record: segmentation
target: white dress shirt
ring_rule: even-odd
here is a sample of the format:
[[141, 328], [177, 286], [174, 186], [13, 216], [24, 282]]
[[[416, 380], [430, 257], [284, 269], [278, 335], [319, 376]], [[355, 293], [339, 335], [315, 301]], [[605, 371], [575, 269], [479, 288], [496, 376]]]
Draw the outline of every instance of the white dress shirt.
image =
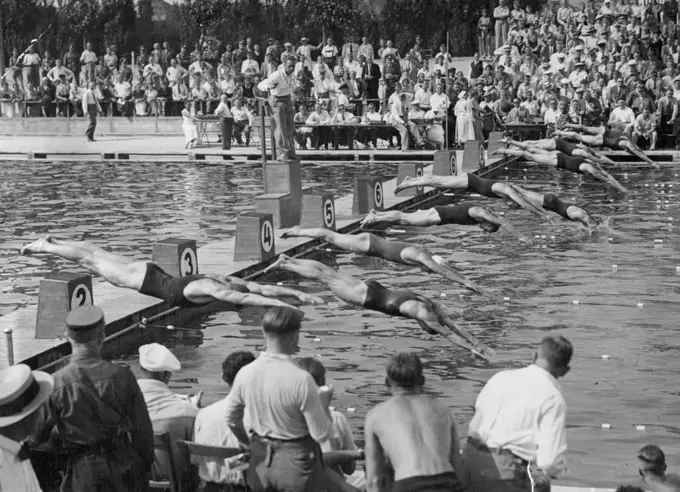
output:
[[624, 107], [623, 109], [618, 106], [611, 111], [609, 122], [612, 123], [619, 123], [628, 126], [634, 124], [635, 120], [635, 114], [630, 107]]
[[0, 435], [0, 490], [5, 491], [38, 492], [42, 491], [34, 470], [29, 460], [20, 461], [17, 456], [22, 444]]
[[443, 93], [441, 94], [435, 93], [430, 96], [430, 105], [432, 110], [436, 112], [446, 112], [446, 111], [450, 105], [450, 101], [447, 95]]
[[566, 429], [567, 406], [558, 382], [549, 372], [534, 364], [524, 368], [502, 371], [492, 376], [480, 393], [475, 404], [475, 414], [469, 425], [469, 435], [478, 439], [489, 447], [507, 449], [517, 456], [535, 464], [552, 477], [566, 470], [565, 454], [567, 450]]
[[295, 87], [295, 79], [292, 73], [289, 77], [285, 71], [285, 67], [282, 63], [280, 67], [265, 79], [258, 84], [258, 89], [262, 91], [270, 91], [271, 95], [277, 97], [283, 97], [292, 95]]

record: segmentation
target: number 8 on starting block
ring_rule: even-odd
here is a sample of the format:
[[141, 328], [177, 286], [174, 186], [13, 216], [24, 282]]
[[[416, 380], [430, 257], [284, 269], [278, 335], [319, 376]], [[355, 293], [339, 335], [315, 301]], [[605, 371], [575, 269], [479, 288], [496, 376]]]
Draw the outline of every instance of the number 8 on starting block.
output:
[[271, 259], [275, 256], [275, 233], [273, 223], [273, 215], [269, 213], [248, 212], [239, 216], [237, 222], [236, 240], [234, 252], [234, 261], [248, 261], [252, 260], [261, 261], [267, 261]]

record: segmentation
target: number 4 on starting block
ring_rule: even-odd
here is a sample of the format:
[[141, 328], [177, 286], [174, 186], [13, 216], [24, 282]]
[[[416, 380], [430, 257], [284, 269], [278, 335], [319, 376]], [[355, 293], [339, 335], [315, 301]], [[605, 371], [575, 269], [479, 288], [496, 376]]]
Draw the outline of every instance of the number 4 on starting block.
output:
[[271, 259], [275, 256], [275, 233], [273, 223], [273, 217], [271, 213], [263, 213], [249, 212], [238, 216], [237, 225], [236, 240], [234, 252], [234, 261], [267, 261]]

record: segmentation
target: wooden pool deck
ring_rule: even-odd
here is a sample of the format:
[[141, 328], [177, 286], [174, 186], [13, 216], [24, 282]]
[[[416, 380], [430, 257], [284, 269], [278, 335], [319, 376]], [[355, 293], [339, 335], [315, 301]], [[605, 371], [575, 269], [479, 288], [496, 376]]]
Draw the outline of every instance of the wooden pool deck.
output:
[[[48, 366], [51, 371], [70, 353], [70, 345], [63, 338], [35, 340], [34, 335], [37, 306], [19, 309], [0, 318], [0, 330], [13, 330], [13, 349], [15, 362], [23, 361], [35, 368]], [[118, 288], [99, 278], [93, 278], [93, 302], [104, 310], [107, 323], [107, 336], [126, 330], [141, 320], [162, 313], [169, 308], [164, 302], [127, 289]], [[200, 272], [214, 272], [241, 277], [255, 276], [267, 266], [269, 262], [233, 262], [235, 237], [200, 246], [197, 251]], [[403, 197], [395, 197], [396, 178], [383, 182], [384, 198], [384, 208], [401, 210], [424, 205], [441, 195], [437, 190], [427, 191], [420, 195]], [[335, 198], [336, 218], [336, 230], [347, 233], [357, 231], [362, 216], [352, 216], [353, 194]], [[282, 239], [281, 235], [286, 229], [275, 229], [275, 254], [298, 255], [316, 248], [321, 241], [299, 238]], [[128, 337], [119, 337], [116, 342], [105, 345], [107, 355], [113, 356], [122, 350], [121, 346], [128, 342], [139, 344], [152, 337], [151, 329], [138, 328], [131, 331]], [[197, 313], [186, 310], [167, 317], [158, 323], [178, 324]], [[479, 173], [488, 174], [510, 160], [494, 159]], [[3, 340], [0, 344], [0, 367], [8, 364], [7, 344]], [[425, 175], [432, 173], [432, 165], [425, 167]], [[458, 162], [462, 162], [462, 150], [458, 155]], [[71, 270], [82, 271], [75, 264]], [[465, 172], [478, 171], [464, 168]]]

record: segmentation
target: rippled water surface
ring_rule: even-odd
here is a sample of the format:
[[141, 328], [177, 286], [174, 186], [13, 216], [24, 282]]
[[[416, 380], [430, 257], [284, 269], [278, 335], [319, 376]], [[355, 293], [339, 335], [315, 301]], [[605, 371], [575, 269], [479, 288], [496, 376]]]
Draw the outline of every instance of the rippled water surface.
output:
[[[498, 200], [480, 199], [536, 238], [534, 246], [524, 247], [505, 234], [487, 235], [475, 228], [447, 227], [408, 230], [393, 237], [424, 245], [453, 262], [476, 282], [495, 290], [489, 300], [463, 292], [437, 277], [424, 275], [419, 270], [351, 254], [325, 254], [318, 259], [364, 279], [373, 278], [395, 288], [409, 288], [438, 298], [475, 335], [496, 349], [499, 358], [490, 366], [422, 332], [415, 323], [349, 307], [314, 284], [285, 276], [286, 284], [319, 293], [328, 304], [305, 308], [306, 318], [301, 354], [319, 356], [336, 388], [335, 406], [347, 412], [359, 440], [366, 410], [387, 396], [383, 383], [385, 361], [390, 354], [405, 349], [417, 351], [425, 361], [428, 391], [450, 402], [464, 435], [475, 398], [485, 381], [498, 370], [530, 363], [533, 348], [543, 335], [554, 332], [568, 336], [576, 350], [571, 373], [562, 381], [569, 408], [569, 482], [593, 485], [636, 482], [635, 451], [645, 443], [657, 443], [665, 449], [672, 468], [680, 465], [680, 393], [676, 385], [680, 374], [680, 336], [678, 332], [680, 243], [674, 224], [680, 220], [677, 195], [680, 181], [673, 169], [654, 171], [623, 167], [613, 172], [631, 191], [625, 198], [605, 191], [601, 184], [546, 168], [521, 166], [499, 172], [499, 178], [519, 182], [531, 189], [549, 191], [585, 206], [593, 215], [610, 217], [613, 231], [589, 235], [570, 222], [545, 223]], [[196, 238], [201, 245], [233, 234], [238, 213], [251, 208], [253, 197], [262, 192], [260, 170], [254, 167], [228, 168], [213, 166], [146, 164], [35, 164], [0, 164], [0, 219], [3, 225], [0, 245], [0, 315], [36, 302], [38, 279], [71, 264], [48, 257], [18, 257], [15, 250], [30, 239], [48, 232], [72, 238], [85, 238], [138, 258], [148, 258], [153, 241], [168, 234]], [[261, 348], [258, 311], [248, 309], [238, 313], [217, 313], [193, 323], [203, 331], [167, 338], [184, 366], [172, 385], [180, 392], [206, 391], [209, 402], [225, 394], [220, 378], [220, 361], [232, 350]], [[329, 184], [337, 196], [351, 191], [354, 176], [366, 172], [361, 166], [306, 166], [303, 186]], [[395, 176], [395, 166], [381, 165], [371, 168], [376, 175]], [[611, 430], [602, 430], [602, 423], [611, 423]]]

